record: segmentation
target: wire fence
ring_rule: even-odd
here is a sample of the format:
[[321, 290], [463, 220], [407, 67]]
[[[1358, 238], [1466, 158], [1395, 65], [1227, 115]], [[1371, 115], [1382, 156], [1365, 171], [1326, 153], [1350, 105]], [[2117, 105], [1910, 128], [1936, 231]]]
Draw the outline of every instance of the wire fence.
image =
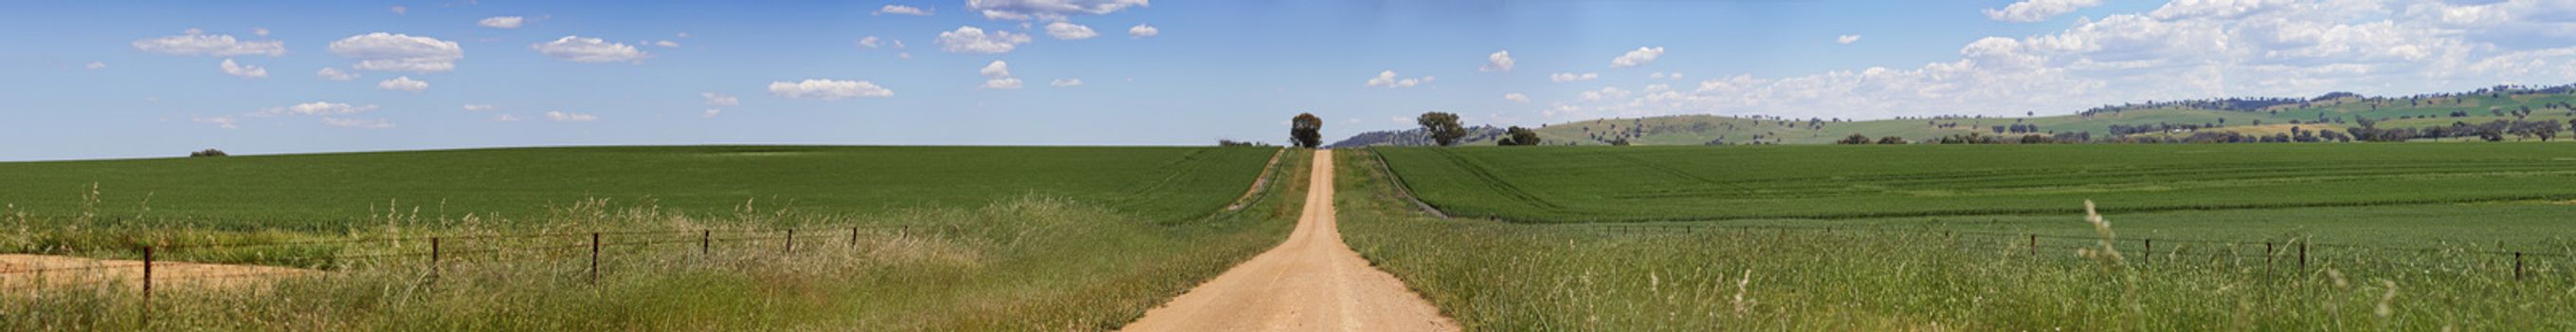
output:
[[2470, 268], [2492, 268], [2497, 275], [2518, 281], [2541, 278], [2543, 273], [2559, 274], [2559, 264], [2576, 264], [2576, 254], [2568, 251], [2386, 246], [2310, 242], [2307, 238], [2278, 241], [2256, 241], [2147, 237], [2107, 239], [2089, 236], [1881, 227], [1703, 225], [1681, 224], [1588, 224], [1545, 226], [1628, 235], [1683, 234], [1718, 232], [1812, 236], [1819, 234], [1854, 234], [1934, 238], [1958, 248], [2028, 255], [2032, 257], [2080, 257], [2074, 254], [2057, 256], [2048, 253], [2072, 253], [2083, 250], [2115, 250], [2139, 267], [2152, 268], [2161, 262], [2172, 263], [2184, 259], [2232, 259], [2235, 264], [2262, 264], [2266, 269], [2276, 265], [2299, 272], [2330, 262], [2339, 266], [2385, 269]]
[[[782, 257], [822, 246], [840, 244], [856, 247], [866, 239], [908, 239], [963, 231], [954, 225], [874, 225], [836, 228], [717, 229], [637, 231], [553, 232], [376, 237], [319, 240], [207, 242], [147, 245], [132, 249], [140, 261], [122, 261], [61, 258], [54, 261], [79, 263], [0, 266], [0, 289], [13, 293], [57, 289], [76, 289], [117, 285], [138, 286], [144, 307], [149, 307], [156, 286], [312, 275], [363, 265], [394, 266], [414, 264], [434, 274], [443, 267], [462, 264], [554, 260], [581, 260], [585, 282], [597, 283], [603, 252], [619, 253], [612, 249], [694, 247], [697, 255], [713, 255], [717, 249], [759, 249], [755, 255], [770, 251]], [[228, 273], [190, 273], [173, 275], [168, 269], [196, 268], [248, 255], [262, 262], [321, 262], [313, 265], [290, 267], [242, 265]], [[294, 248], [334, 247], [324, 251], [298, 251]]]

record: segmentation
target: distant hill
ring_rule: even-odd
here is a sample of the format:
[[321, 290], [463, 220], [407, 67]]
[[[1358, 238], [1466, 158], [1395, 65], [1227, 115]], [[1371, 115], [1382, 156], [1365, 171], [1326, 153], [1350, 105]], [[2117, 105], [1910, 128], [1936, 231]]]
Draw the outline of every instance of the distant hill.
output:
[[[1635, 145], [1802, 144], [1830, 144], [1855, 133], [1876, 139], [1891, 136], [1917, 142], [1971, 133], [2012, 138], [2035, 135], [2096, 141], [2114, 139], [2179, 139], [2206, 132], [2260, 135], [2348, 130], [2359, 125], [2358, 119], [2372, 120], [2377, 128], [2475, 127], [2499, 121], [2518, 122], [2550, 121], [2565, 125], [2576, 118], [2576, 84], [2547, 87], [2500, 86], [2472, 91], [2388, 97], [2336, 92], [2308, 98], [2233, 98], [2145, 102], [2103, 106], [2068, 115], [2021, 117], [1949, 116], [1864, 120], [1807, 119], [1697, 115], [1599, 119], [1550, 124], [1536, 128], [1546, 145], [1606, 145], [1623, 138]], [[1333, 144], [1336, 148], [1375, 145], [1429, 145], [1419, 130], [1366, 132]], [[1481, 126], [1463, 145], [1492, 145], [1502, 130]], [[2464, 139], [2454, 132], [2441, 138], [2419, 139]]]
[[[1396, 131], [1374, 131], [1361, 133], [1325, 146], [1329, 148], [1347, 148], [1384, 145], [1399, 146], [1430, 146], [1435, 142], [1420, 128]], [[1473, 126], [1467, 128], [1468, 134], [1462, 141], [1469, 142], [1488, 142], [1499, 138], [1506, 131], [1501, 128], [1489, 126]]]

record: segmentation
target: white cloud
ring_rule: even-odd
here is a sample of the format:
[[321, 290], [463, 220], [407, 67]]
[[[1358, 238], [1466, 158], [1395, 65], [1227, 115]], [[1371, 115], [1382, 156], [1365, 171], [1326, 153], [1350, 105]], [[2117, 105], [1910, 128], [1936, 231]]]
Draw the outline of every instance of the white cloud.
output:
[[569, 35], [550, 42], [531, 44], [530, 48], [550, 57], [569, 61], [585, 63], [625, 62], [639, 62], [652, 55], [633, 46], [620, 43], [607, 42], [599, 38], [589, 38]]
[[1549, 76], [1550, 81], [1555, 82], [1571, 82], [1592, 80], [1598, 78], [1598, 73], [1573, 73], [1567, 72], [1553, 74]]
[[383, 129], [396, 127], [391, 123], [384, 119], [353, 119], [330, 117], [325, 117], [320, 120], [326, 125], [336, 127], [367, 129]]
[[496, 16], [482, 19], [477, 22], [479, 26], [504, 29], [514, 29], [522, 26], [524, 18], [519, 16]]
[[712, 118], [718, 116], [724, 111], [720, 109], [707, 109], [702, 112], [702, 118]]
[[253, 30], [254, 35], [262, 37], [265, 37], [271, 34], [271, 30], [263, 27], [254, 27]]
[[403, 15], [408, 13], [408, 9], [406, 6], [396, 5], [392, 6], [387, 10], [398, 15]]
[[544, 114], [549, 120], [559, 122], [587, 122], [599, 120], [597, 116], [591, 114], [563, 112], [559, 111], [550, 111]]
[[213, 117], [192, 117], [191, 121], [195, 122], [211, 124], [223, 129], [238, 129], [237, 121], [234, 117], [226, 116], [217, 116]]
[[920, 16], [928, 16], [934, 13], [924, 9], [910, 6], [888, 4], [871, 15], [894, 14]]
[[1640, 66], [1648, 64], [1658, 59], [1666, 50], [1661, 47], [1641, 47], [1611, 60], [1611, 68], [1626, 68]]
[[1493, 72], [1507, 72], [1512, 70], [1515, 65], [1515, 60], [1510, 56], [1508, 50], [1494, 52], [1488, 56], [1488, 63], [1479, 68], [1480, 71]]
[[1030, 36], [1004, 31], [994, 31], [988, 35], [983, 29], [969, 26], [961, 26], [955, 30], [940, 33], [936, 42], [942, 46], [942, 50], [955, 53], [967, 53], [998, 54], [1007, 53], [1015, 49], [1017, 45], [1032, 42]]
[[1050, 82], [1050, 86], [1061, 87], [1076, 87], [1084, 85], [1084, 81], [1080, 79], [1057, 79]]
[[264, 55], [273, 57], [285, 55], [286, 51], [282, 41], [269, 40], [257, 41], [243, 41], [229, 35], [204, 35], [201, 30], [191, 29], [184, 35], [138, 40], [131, 43], [136, 49], [149, 52], [178, 55], [236, 56], [241, 55]]
[[361, 61], [352, 69], [378, 71], [403, 71], [425, 73], [454, 71], [456, 61], [464, 57], [462, 49], [457, 43], [429, 37], [377, 32], [349, 37], [330, 43], [327, 48], [332, 54]]
[[868, 36], [858, 40], [858, 45], [864, 48], [874, 49], [880, 47], [881, 39], [876, 36]]
[[808, 99], [833, 100], [862, 97], [889, 97], [893, 95], [892, 91], [867, 81], [853, 81], [818, 79], [808, 79], [801, 82], [772, 82], [767, 89], [774, 95], [791, 98]]
[[704, 104], [708, 106], [718, 106], [722, 107], [739, 106], [740, 102], [738, 97], [711, 92], [701, 93], [704, 100]]
[[283, 107], [273, 107], [249, 114], [251, 116], [266, 117], [282, 115], [296, 115], [317, 116], [354, 114], [374, 110], [379, 107], [375, 105], [354, 106], [350, 104], [318, 101]]
[[1529, 103], [1531, 98], [1521, 93], [1507, 93], [1502, 96], [1504, 100], [1520, 103]]
[[660, 40], [652, 43], [652, 45], [660, 47], [669, 48], [676, 48], [681, 46], [680, 44], [674, 41], [668, 40]]
[[1093, 38], [1099, 34], [1087, 26], [1061, 21], [1048, 24], [1045, 30], [1049, 35], [1061, 40], [1079, 40]]
[[377, 87], [382, 90], [397, 91], [405, 91], [416, 92], [426, 90], [430, 84], [424, 81], [416, 80], [403, 76], [395, 79], [380, 81]]
[[2073, 12], [2079, 9], [2101, 5], [2101, 0], [2023, 0], [2012, 4], [2000, 9], [1986, 9], [1982, 11], [1991, 20], [2010, 22], [2037, 22], [2044, 21], [2052, 17]]
[[1375, 87], [1398, 88], [1413, 87], [1436, 80], [1431, 76], [1425, 76], [1417, 78], [1400, 78], [1393, 70], [1387, 70], [1370, 79], [1365, 82], [1364, 87]]
[[1009, 73], [1007, 63], [1003, 61], [996, 60], [979, 70], [979, 74], [989, 78], [979, 89], [989, 89], [1010, 90], [1022, 88], [1022, 81], [1014, 77]]
[[462, 106], [462, 110], [470, 112], [476, 112], [494, 110], [498, 108], [496, 106], [484, 104], [468, 104]]
[[248, 65], [239, 65], [231, 59], [225, 59], [220, 65], [220, 69], [225, 73], [233, 76], [249, 78], [263, 78], [267, 76], [267, 70], [263, 67]]
[[1060, 21], [1070, 16], [1083, 14], [1096, 15], [1107, 14], [1135, 7], [1148, 6], [1147, 0], [967, 0], [967, 9], [981, 13], [986, 19], [1005, 20], [1029, 20], [1034, 19]]
[[319, 69], [316, 73], [317, 77], [328, 80], [339, 81], [343, 81], [354, 80], [362, 75], [354, 72], [344, 71], [330, 67], [326, 67]]
[[1658, 79], [1677, 80], [1682, 79], [1685, 75], [1678, 72], [1656, 72], [1649, 75], [1649, 78], [1654, 79]]
[[1127, 32], [1134, 38], [1138, 38], [1151, 37], [1159, 35], [1159, 28], [1144, 24], [1140, 24], [1130, 28]]
[[508, 114], [500, 114], [493, 117], [491, 121], [498, 122], [516, 122], [522, 120], [514, 115]]
[[1861, 40], [1862, 36], [1853, 34], [1847, 34], [1845, 35], [1841, 35], [1836, 38], [1836, 43], [1846, 45], [1853, 44]]
[[102, 62], [96, 61], [91, 61], [83, 67], [88, 70], [93, 70], [102, 69], [108, 66]]

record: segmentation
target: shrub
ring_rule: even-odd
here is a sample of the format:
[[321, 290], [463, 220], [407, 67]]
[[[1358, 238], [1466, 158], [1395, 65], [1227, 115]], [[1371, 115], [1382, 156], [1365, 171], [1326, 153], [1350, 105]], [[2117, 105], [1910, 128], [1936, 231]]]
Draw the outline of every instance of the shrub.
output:
[[212, 148], [204, 150], [190, 153], [189, 157], [195, 158], [196, 157], [223, 157], [228, 156], [228, 154], [218, 149], [210, 149]]

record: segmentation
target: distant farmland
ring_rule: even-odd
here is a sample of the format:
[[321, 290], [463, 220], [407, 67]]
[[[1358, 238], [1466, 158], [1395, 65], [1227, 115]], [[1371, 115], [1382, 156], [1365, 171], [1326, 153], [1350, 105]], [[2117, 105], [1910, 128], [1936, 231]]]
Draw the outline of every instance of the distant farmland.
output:
[[2576, 197], [2576, 150], [2557, 144], [2415, 144], [2233, 145], [1826, 146], [1705, 148], [1701, 147], [1379, 148], [1403, 181], [1424, 200], [1452, 214], [1542, 223], [2045, 215], [2056, 218], [2080, 214], [2078, 202], [2089, 199], [2101, 202], [2105, 213], [2201, 211], [2245, 211], [2302, 208], [2567, 200]]
[[[93, 211], [100, 218], [186, 219], [197, 225], [224, 228], [330, 229], [386, 211], [452, 218], [473, 214], [483, 218], [536, 219], [547, 213], [547, 208], [595, 198], [627, 203], [649, 200], [662, 207], [700, 215], [728, 213], [747, 204], [762, 212], [788, 208], [809, 213], [865, 213], [916, 207], [971, 208], [1023, 196], [1057, 197], [1104, 206], [1156, 220], [1192, 219], [1219, 209], [1243, 194], [1276, 149], [1184, 147], [869, 147], [711, 146], [532, 148], [90, 161], [0, 163], [0, 202], [15, 205], [9, 212], [64, 217]], [[95, 183], [99, 196], [94, 203], [83, 199]]]

